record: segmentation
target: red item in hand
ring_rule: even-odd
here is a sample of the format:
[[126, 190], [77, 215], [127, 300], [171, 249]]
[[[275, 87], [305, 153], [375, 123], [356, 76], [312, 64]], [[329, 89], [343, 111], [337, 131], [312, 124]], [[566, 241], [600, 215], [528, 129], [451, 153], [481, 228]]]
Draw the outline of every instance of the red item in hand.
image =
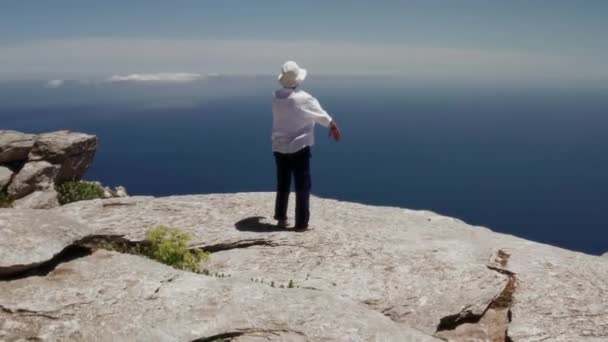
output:
[[334, 124], [332, 124], [331, 128], [330, 126], [330, 131], [329, 133], [332, 138], [337, 142], [339, 142], [341, 138], [341, 133], [337, 126]]

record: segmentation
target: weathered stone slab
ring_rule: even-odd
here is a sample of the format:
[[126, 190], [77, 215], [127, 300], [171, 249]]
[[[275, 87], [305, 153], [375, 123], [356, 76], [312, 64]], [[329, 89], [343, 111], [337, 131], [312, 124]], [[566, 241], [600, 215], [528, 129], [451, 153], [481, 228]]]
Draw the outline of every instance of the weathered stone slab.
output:
[[0, 283], [0, 340], [29, 339], [72, 341], [189, 341], [228, 337], [243, 341], [438, 341], [415, 330], [396, 323], [363, 305], [318, 291], [302, 289], [280, 289], [241, 279], [211, 277], [176, 270], [141, 257], [98, 251], [92, 255], [62, 264], [45, 277], [35, 277]]
[[24, 197], [13, 202], [13, 208], [20, 209], [48, 209], [60, 206], [58, 199], [58, 193], [54, 187], [50, 187], [44, 190], [39, 190], [32, 193]]
[[51, 259], [74, 241], [90, 234], [91, 230], [86, 226], [70, 219], [52, 212], [39, 210], [0, 209], [0, 275], [11, 273], [33, 267]]
[[161, 224], [185, 229], [194, 236], [194, 244], [213, 252], [207, 267], [210, 271], [231, 274], [234, 279], [256, 278], [277, 284], [287, 284], [290, 279], [303, 288], [310, 288], [361, 303], [401, 324], [419, 329], [427, 334], [434, 334], [442, 322], [458, 322], [458, 316], [478, 319], [475, 326], [465, 326], [452, 333], [444, 331], [441, 336], [460, 336], [456, 340], [501, 333], [488, 328], [510, 316], [508, 335], [515, 341], [554, 340], [558, 341], [605, 340], [608, 335], [608, 265], [603, 258], [573, 252], [493, 232], [485, 228], [471, 226], [461, 221], [429, 212], [363, 205], [316, 198], [312, 199], [312, 230], [300, 233], [277, 228], [272, 221], [258, 216], [272, 217], [274, 194], [266, 193], [166, 197], [157, 199], [137, 198], [92, 201], [71, 204], [58, 210], [98, 229], [105, 234], [123, 234], [130, 240], [143, 240], [147, 230]]
[[460, 312], [465, 306], [480, 314], [507, 282], [504, 276], [487, 268], [486, 263], [493, 250], [490, 246], [480, 245], [480, 240], [486, 235], [487, 229], [471, 227], [459, 221], [426, 212], [418, 212], [395, 208], [383, 208], [313, 198], [312, 231], [300, 233], [277, 229], [266, 223], [246, 218], [262, 215], [271, 216], [273, 199], [272, 194], [255, 193], [251, 194], [237, 194], [171, 197], [155, 199], [133, 197], [127, 201], [115, 200], [108, 202], [99, 200], [72, 204], [62, 207], [60, 211], [98, 229], [98, 234], [123, 235], [132, 240], [144, 240], [147, 230], [161, 224], [181, 228], [193, 234], [193, 243], [215, 251], [208, 266], [213, 271], [228, 273], [243, 279], [258, 278], [284, 285], [292, 280], [301, 287], [313, 288], [363, 303], [373, 310], [384, 313], [394, 321], [412, 326], [429, 334], [434, 333], [442, 317]]
[[5, 167], [1, 166], [0, 167], [0, 191], [4, 190], [7, 185], [9, 184], [11, 179], [13, 175], [13, 172], [9, 169]]
[[509, 335], [513, 341], [608, 341], [608, 263], [602, 258], [526, 241], [515, 243], [511, 242], [504, 243], [505, 249], [511, 256], [507, 268], [516, 274], [517, 286], [514, 298], [514, 304], [511, 309], [512, 321], [509, 325]]
[[58, 132], [45, 133], [38, 136], [34, 145], [29, 154], [29, 160], [46, 160], [53, 164], [61, 165], [55, 181], [59, 183], [69, 180], [79, 180], [92, 163], [95, 155], [97, 144], [97, 136], [67, 131], [56, 131]]
[[0, 163], [6, 163], [26, 160], [29, 153], [34, 144], [35, 135], [25, 134], [20, 132], [4, 130], [0, 130]]
[[58, 173], [58, 166], [52, 164], [47, 161], [34, 161], [26, 163], [23, 167], [14, 177], [7, 190], [9, 196], [13, 198], [21, 198], [37, 190], [46, 190], [54, 186], [54, 180]]

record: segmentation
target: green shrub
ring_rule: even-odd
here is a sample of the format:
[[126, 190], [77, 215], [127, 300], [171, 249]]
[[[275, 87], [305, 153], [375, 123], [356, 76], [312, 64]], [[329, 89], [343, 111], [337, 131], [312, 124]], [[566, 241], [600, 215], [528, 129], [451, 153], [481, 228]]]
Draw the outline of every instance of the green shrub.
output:
[[98, 183], [82, 181], [68, 181], [59, 186], [58, 186], [57, 190], [59, 194], [59, 201], [62, 205], [65, 204], [83, 200], [90, 200], [99, 198], [103, 198], [104, 190]]
[[162, 225], [151, 230], [147, 234], [147, 238], [149, 245], [142, 249], [143, 254], [153, 259], [176, 268], [195, 272], [199, 270], [200, 263], [208, 258], [208, 254], [200, 250], [192, 250], [188, 249], [188, 243], [191, 238], [190, 234], [175, 228], [169, 228]]
[[12, 200], [5, 191], [0, 191], [0, 208], [10, 208], [12, 205]]

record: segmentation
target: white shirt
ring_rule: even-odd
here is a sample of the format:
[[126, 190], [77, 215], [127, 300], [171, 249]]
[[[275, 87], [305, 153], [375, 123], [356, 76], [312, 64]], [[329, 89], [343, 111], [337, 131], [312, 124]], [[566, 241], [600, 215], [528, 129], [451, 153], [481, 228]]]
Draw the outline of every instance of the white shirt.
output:
[[305, 147], [314, 145], [314, 127], [316, 123], [328, 127], [332, 121], [330, 115], [324, 110], [316, 99], [305, 91], [283, 88], [274, 92], [272, 103], [273, 120], [272, 137], [272, 148], [274, 152], [287, 153], [294, 153]]

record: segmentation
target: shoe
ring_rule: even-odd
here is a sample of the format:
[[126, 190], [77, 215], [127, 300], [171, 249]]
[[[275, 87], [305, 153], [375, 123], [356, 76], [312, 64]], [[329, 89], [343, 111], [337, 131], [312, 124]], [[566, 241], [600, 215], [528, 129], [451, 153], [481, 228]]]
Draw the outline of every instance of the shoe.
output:
[[282, 228], [286, 228], [288, 227], [288, 223], [287, 219], [281, 219], [277, 220], [277, 227]]
[[304, 231], [308, 230], [308, 226], [307, 224], [305, 225], [296, 225], [294, 228], [295, 231]]

